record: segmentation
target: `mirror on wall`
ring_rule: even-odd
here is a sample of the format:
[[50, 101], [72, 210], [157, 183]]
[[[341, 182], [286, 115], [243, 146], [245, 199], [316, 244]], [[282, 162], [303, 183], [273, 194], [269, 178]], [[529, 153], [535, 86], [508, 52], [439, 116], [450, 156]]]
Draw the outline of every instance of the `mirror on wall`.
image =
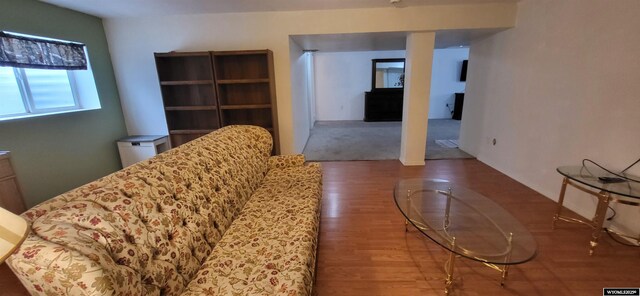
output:
[[404, 76], [405, 58], [395, 58], [393, 59], [372, 59], [372, 90], [399, 89], [404, 88]]

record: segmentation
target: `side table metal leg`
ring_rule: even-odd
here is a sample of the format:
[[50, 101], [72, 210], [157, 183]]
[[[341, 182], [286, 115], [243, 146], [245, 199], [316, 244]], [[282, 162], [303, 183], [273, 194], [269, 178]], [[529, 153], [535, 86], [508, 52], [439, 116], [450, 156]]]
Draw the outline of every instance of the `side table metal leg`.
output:
[[598, 241], [602, 233], [603, 226], [607, 211], [610, 200], [610, 194], [602, 191], [598, 195], [598, 202], [595, 214], [593, 220], [592, 219], [594, 229], [592, 233], [592, 240], [590, 241], [590, 245], [589, 256], [593, 255], [594, 251], [598, 244]]
[[[454, 264], [456, 255], [453, 251], [449, 251], [449, 258], [445, 265], [445, 271], [447, 275], [445, 282], [445, 294], [449, 294], [451, 291], [453, 283]], [[455, 237], [453, 237], [451, 245], [452, 250], [455, 249]]]
[[444, 226], [443, 226], [445, 231], [449, 228], [450, 220], [449, 221], [451, 204], [452, 189], [450, 187], [448, 190], [447, 200], [446, 204], [444, 222]]
[[552, 227], [553, 230], [555, 230], [556, 223], [560, 216], [562, 210], [566, 189], [568, 182], [569, 182], [567, 177], [566, 176], [563, 180], [561, 189], [559, 197], [557, 204], [557, 209], [556, 213], [553, 218]]
[[[508, 239], [509, 252], [505, 258], [505, 263], [507, 263], [510, 261], [512, 253], [511, 254], [512, 249], [513, 233], [510, 233]], [[509, 265], [505, 264], [502, 269], [501, 283], [501, 287], [504, 287], [506, 279], [508, 275]]]
[[411, 197], [411, 190], [407, 190], [407, 202], [409, 206], [407, 213], [408, 216], [405, 220], [405, 232], [408, 232], [408, 223], [409, 225], [408, 219], [411, 219], [410, 215], [411, 215], [412, 206]]
[[509, 265], [505, 265], [502, 270], [501, 283], [500, 282], [501, 287], [504, 287], [508, 273]]

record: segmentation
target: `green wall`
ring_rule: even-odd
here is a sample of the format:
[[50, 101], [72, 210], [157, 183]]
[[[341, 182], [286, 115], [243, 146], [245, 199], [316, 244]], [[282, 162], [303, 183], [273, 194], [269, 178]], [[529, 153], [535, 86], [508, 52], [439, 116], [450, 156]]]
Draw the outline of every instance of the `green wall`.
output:
[[86, 44], [102, 108], [98, 110], [86, 111], [4, 122], [0, 122], [0, 150], [11, 150], [13, 163], [22, 189], [27, 207], [31, 207], [52, 197], [120, 169], [120, 163], [115, 140], [126, 135], [126, 130], [105, 34], [101, 19], [88, 15], [33, 0], [0, 0], [0, 30], [9, 31], [81, 42]]

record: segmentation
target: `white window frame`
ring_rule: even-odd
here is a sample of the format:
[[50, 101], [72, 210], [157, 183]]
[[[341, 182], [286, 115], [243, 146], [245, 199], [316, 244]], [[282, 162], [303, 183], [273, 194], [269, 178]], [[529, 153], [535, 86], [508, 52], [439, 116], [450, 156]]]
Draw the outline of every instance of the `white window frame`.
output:
[[73, 106], [53, 108], [37, 108], [30, 89], [28, 80], [24, 68], [9, 67], [13, 69], [14, 76], [18, 85], [25, 112], [19, 113], [0, 115], [0, 121], [9, 119], [29, 117], [38, 115], [55, 114], [70, 111], [83, 110], [79, 97], [76, 78], [72, 70], [66, 70], [66, 72], [69, 83], [74, 104]]

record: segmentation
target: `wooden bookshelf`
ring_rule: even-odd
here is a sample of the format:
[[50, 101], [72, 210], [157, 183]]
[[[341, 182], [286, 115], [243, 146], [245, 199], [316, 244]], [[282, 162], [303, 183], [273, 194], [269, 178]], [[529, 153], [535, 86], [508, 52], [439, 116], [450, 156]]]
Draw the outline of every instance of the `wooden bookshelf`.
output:
[[274, 140], [274, 147], [273, 154], [280, 154], [277, 121], [274, 72], [273, 65], [273, 53], [269, 50], [255, 50], [251, 51], [212, 51], [215, 81], [220, 113], [221, 126], [240, 124], [258, 125], [265, 128], [271, 132]]
[[220, 121], [211, 56], [210, 52], [171, 52], [169, 53], [156, 53], [155, 58], [159, 81], [163, 99], [164, 109], [172, 147], [176, 147], [212, 131], [220, 127]]
[[267, 83], [271, 80], [267, 79], [223, 79], [225, 80], [220, 80], [219, 79], [218, 84], [240, 84], [259, 83]]
[[190, 111], [209, 110], [216, 110], [218, 106], [166, 106], [164, 111]]
[[272, 105], [268, 104], [247, 104], [245, 105], [225, 105], [221, 106], [221, 109], [225, 110], [238, 109], [270, 109]]
[[279, 142], [273, 61], [273, 53], [269, 50], [252, 50], [248, 51], [173, 52], [165, 53], [155, 53], [156, 62], [166, 118], [172, 146], [175, 147], [224, 126], [238, 124], [256, 125], [266, 128], [272, 134], [274, 141], [273, 154], [280, 154]]
[[197, 85], [202, 84], [209, 85], [213, 83], [213, 81], [207, 80], [186, 80], [182, 81], [161, 81], [160, 84], [163, 85]]
[[215, 130], [173, 130], [169, 132], [171, 133], [169, 134], [176, 135], [181, 135], [198, 134], [206, 134], [211, 132]]

